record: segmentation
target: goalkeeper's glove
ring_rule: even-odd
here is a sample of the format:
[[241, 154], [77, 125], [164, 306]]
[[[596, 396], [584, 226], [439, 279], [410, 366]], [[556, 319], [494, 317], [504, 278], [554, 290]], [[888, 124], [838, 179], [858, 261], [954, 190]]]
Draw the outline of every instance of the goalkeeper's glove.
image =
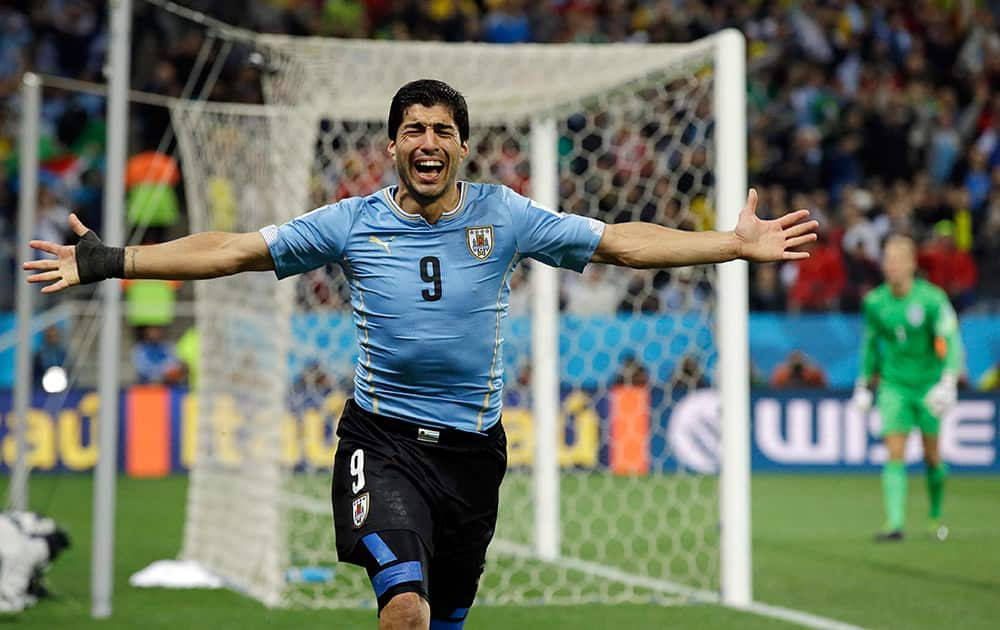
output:
[[924, 401], [929, 411], [937, 418], [942, 418], [953, 408], [957, 401], [957, 380], [954, 375], [945, 373], [942, 376], [938, 383], [931, 387], [925, 396]]
[[858, 379], [856, 382], [853, 395], [851, 399], [851, 404], [859, 413], [866, 413], [871, 409], [873, 402], [873, 393], [864, 380]]
[[121, 247], [107, 247], [93, 231], [89, 231], [81, 237], [76, 246], [76, 261], [80, 284], [87, 284], [97, 282], [109, 278], [123, 278], [125, 249]]

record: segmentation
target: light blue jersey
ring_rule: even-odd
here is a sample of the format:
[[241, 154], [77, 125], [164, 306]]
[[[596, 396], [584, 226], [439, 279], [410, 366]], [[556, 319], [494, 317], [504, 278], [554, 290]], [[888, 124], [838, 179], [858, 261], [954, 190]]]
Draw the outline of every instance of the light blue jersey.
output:
[[603, 234], [604, 224], [596, 220], [553, 212], [503, 186], [460, 182], [461, 194], [458, 206], [431, 225], [420, 216], [404, 212], [394, 200], [395, 186], [365, 197], [348, 199], [313, 210], [280, 226], [269, 226], [261, 230], [273, 258], [277, 277], [283, 278], [331, 263], [340, 264], [350, 282], [354, 316], [360, 351], [355, 377], [355, 399], [363, 409], [386, 416], [468, 431], [484, 431], [500, 419], [504, 365], [502, 328], [507, 309], [510, 274], [522, 258], [534, 258], [546, 264], [581, 271], [592, 256]]

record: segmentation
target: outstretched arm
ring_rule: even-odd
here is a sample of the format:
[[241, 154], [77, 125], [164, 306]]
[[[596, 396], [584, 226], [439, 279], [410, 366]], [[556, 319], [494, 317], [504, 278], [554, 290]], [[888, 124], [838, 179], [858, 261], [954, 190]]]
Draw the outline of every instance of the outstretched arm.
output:
[[751, 188], [746, 205], [740, 214], [736, 229], [731, 232], [693, 232], [673, 229], [648, 223], [634, 222], [608, 225], [591, 261], [638, 268], [659, 268], [724, 262], [738, 258], [759, 262], [802, 259], [808, 257], [808, 253], [793, 251], [797, 247], [816, 239], [817, 221], [806, 221], [809, 210], [798, 210], [775, 220], [763, 220], [756, 216], [757, 192]]
[[120, 248], [108, 248], [74, 215], [70, 215], [70, 227], [82, 240], [76, 245], [61, 245], [46, 241], [30, 241], [32, 248], [55, 255], [56, 259], [44, 259], [25, 263], [24, 270], [41, 272], [28, 277], [26, 281], [34, 283], [50, 283], [42, 289], [42, 293], [54, 293], [78, 284], [92, 282], [111, 277], [181, 280], [214, 278], [246, 271], [265, 271], [274, 269], [274, 264], [264, 238], [257, 232], [243, 233], [207, 232], [195, 234], [161, 244]]

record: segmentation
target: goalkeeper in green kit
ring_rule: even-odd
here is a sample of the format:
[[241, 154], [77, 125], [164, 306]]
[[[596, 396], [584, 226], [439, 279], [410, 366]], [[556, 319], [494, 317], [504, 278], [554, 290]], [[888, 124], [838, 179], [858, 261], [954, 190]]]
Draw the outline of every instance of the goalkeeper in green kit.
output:
[[903, 538], [907, 489], [904, 448], [908, 434], [915, 426], [922, 432], [929, 502], [929, 532], [941, 541], [947, 537], [947, 528], [940, 523], [942, 501], [947, 465], [942, 461], [938, 446], [939, 422], [957, 401], [957, 382], [963, 362], [963, 350], [955, 313], [945, 293], [931, 283], [915, 277], [916, 253], [914, 242], [908, 237], [892, 236], [885, 242], [883, 268], [886, 282], [866, 295], [863, 305], [864, 332], [861, 353], [861, 372], [851, 402], [863, 413], [871, 408], [873, 396], [870, 388], [875, 374], [879, 374], [877, 406], [882, 419], [882, 437], [889, 454], [881, 476], [886, 521], [884, 528], [874, 537], [878, 541], [897, 541]]

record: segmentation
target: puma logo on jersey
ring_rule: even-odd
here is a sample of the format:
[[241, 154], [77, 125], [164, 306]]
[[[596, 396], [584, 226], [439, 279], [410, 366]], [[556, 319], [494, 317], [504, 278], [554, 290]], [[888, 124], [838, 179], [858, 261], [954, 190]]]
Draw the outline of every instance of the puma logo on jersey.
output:
[[373, 235], [369, 237], [369, 241], [377, 244], [385, 249], [388, 254], [391, 254], [390, 242], [396, 237], [393, 236], [388, 238], [384, 241], [376, 236]]

